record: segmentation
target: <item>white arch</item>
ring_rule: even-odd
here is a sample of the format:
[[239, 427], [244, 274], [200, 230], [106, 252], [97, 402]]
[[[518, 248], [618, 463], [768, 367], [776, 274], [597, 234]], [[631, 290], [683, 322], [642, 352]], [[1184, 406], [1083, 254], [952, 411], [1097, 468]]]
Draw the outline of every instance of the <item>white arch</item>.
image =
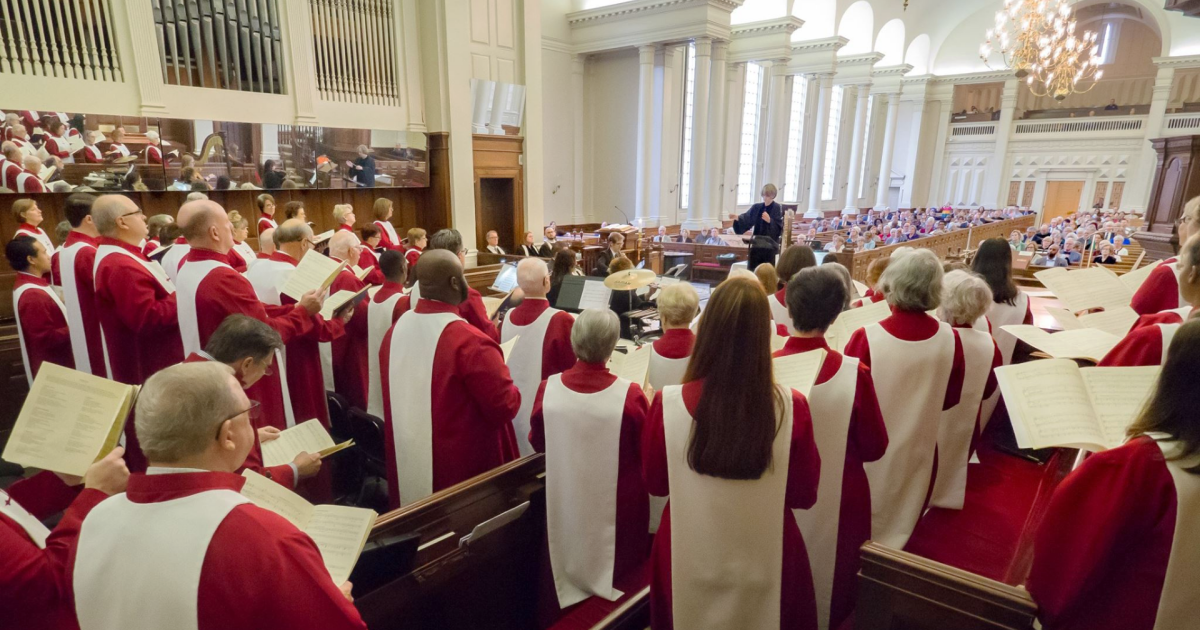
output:
[[901, 19], [896, 18], [887, 22], [880, 30], [876, 39], [874, 48], [875, 52], [884, 54], [884, 58], [876, 64], [880, 66], [889, 66], [901, 64], [904, 59], [905, 25]]
[[930, 67], [930, 51], [931, 41], [929, 35], [922, 33], [913, 39], [909, 45], [904, 57], [904, 63], [913, 66], [910, 75], [919, 75], [928, 74]]
[[794, 4], [792, 14], [804, 21], [804, 25], [793, 34], [792, 41], [819, 39], [835, 36], [836, 0], [804, 0]]
[[873, 20], [873, 10], [868, 0], [859, 0], [847, 8], [840, 19], [837, 34], [850, 40], [838, 53], [839, 56], [868, 53], [872, 51], [874, 29]]

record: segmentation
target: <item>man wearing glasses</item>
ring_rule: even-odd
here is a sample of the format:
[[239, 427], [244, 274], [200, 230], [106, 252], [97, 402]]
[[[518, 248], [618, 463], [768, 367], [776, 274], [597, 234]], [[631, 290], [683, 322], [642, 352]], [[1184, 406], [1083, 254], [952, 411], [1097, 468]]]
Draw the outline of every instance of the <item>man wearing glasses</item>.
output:
[[260, 627], [322, 628], [328, 630], [361, 630], [367, 628], [349, 599], [350, 583], [334, 584], [313, 541], [283, 517], [255, 505], [239, 494], [245, 479], [238, 474], [254, 445], [255, 431], [249, 415], [253, 406], [229, 367], [214, 361], [171, 366], [152, 376], [141, 390], [135, 420], [150, 466], [145, 474], [132, 474], [126, 493], [115, 495], [91, 511], [81, 526], [79, 541], [68, 561], [76, 613], [85, 627], [125, 628], [135, 620], [139, 627], [191, 627], [200, 630]]

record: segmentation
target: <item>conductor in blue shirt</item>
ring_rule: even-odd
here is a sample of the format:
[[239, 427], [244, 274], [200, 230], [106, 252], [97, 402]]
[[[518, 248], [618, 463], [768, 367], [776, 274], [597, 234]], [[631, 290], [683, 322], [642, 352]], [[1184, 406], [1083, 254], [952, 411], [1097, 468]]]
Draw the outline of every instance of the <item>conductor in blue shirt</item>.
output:
[[775, 202], [777, 187], [769, 183], [763, 186], [761, 193], [763, 201], [752, 206], [741, 215], [729, 215], [734, 221], [731, 231], [736, 234], [751, 233], [748, 268], [753, 271], [760, 263], [773, 262], [779, 250], [779, 243], [783, 230], [784, 214], [782, 206]]

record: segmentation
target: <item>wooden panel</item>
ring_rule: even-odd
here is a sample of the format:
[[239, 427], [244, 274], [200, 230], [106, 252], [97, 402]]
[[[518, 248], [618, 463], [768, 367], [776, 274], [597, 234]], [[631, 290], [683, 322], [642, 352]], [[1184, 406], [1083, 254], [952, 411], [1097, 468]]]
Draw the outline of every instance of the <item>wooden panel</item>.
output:
[[1084, 181], [1051, 181], [1046, 184], [1047, 189], [1043, 209], [1042, 220], [1048, 222], [1051, 218], [1066, 216], [1077, 212], [1080, 205], [1081, 196], [1084, 185]]
[[1033, 196], [1035, 187], [1035, 182], [1031, 181], [1027, 181], [1025, 184], [1020, 205], [1024, 208], [1030, 208], [1032, 205]]
[[[498, 229], [501, 244], [505, 246], [522, 243], [525, 231], [534, 227], [525, 225], [525, 218], [523, 167], [520, 162], [523, 148], [523, 138], [511, 136], [473, 135], [474, 182], [476, 207], [476, 229], [474, 249], [486, 248], [485, 234], [492, 229]], [[499, 187], [507, 191], [507, 185], [500, 187], [484, 186], [482, 179], [512, 179], [511, 200], [500, 203], [490, 197]], [[511, 212], [511, 220], [496, 218], [495, 212]], [[463, 235], [467, 246], [472, 248], [471, 235]], [[540, 226], [536, 226], [535, 232], [540, 232]]]
[[1020, 180], [1014, 180], [1010, 182], [1009, 191], [1006, 203], [1006, 205], [1011, 206], [1017, 205], [1020, 190], [1021, 182]]
[[[0, 398], [0, 447], [1, 451], [6, 442], [28, 391], [28, 384], [24, 369], [24, 365], [15, 324], [0, 326]], [[11, 281], [6, 291], [11, 291]], [[7, 301], [11, 309], [11, 298]]]

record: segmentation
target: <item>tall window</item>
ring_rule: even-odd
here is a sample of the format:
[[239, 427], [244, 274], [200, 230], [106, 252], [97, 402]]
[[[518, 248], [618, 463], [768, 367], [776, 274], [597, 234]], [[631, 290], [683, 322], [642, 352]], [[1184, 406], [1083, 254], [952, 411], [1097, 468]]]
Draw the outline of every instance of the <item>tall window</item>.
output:
[[1114, 61], [1116, 46], [1115, 38], [1117, 33], [1115, 23], [1110, 21], [1104, 24], [1099, 35], [1099, 55], [1101, 64], [1108, 64]]
[[[864, 130], [863, 146], [861, 153], [860, 175], [861, 179], [858, 191], [860, 197], [865, 195], [869, 180], [868, 170], [870, 141], [871, 137], [872, 121], [874, 98], [869, 96], [867, 100], [866, 123]], [[861, 85], [859, 89], [870, 89]], [[856, 200], [851, 200], [851, 203]]]
[[808, 89], [807, 78], [797, 74], [794, 78], [789, 127], [785, 180], [783, 195], [783, 201], [794, 202], [799, 201], [800, 164], [803, 147], [803, 136], [806, 99]]
[[695, 43], [689, 43], [687, 50], [685, 96], [683, 123], [683, 145], [681, 163], [680, 196], [681, 208], [689, 208], [690, 190], [692, 133], [694, 105], [695, 63]]
[[755, 63], [747, 63], [746, 69], [742, 123], [741, 130], [738, 175], [737, 202], [740, 206], [752, 204], [755, 197], [754, 180], [757, 152], [761, 94], [764, 74], [762, 67]]
[[842, 112], [842, 106], [844, 91], [843, 86], [834, 86], [832, 91], [829, 114], [829, 123], [826, 141], [825, 158], [821, 196], [823, 200], [833, 199], [834, 193], [834, 180], [838, 158], [837, 152]]

